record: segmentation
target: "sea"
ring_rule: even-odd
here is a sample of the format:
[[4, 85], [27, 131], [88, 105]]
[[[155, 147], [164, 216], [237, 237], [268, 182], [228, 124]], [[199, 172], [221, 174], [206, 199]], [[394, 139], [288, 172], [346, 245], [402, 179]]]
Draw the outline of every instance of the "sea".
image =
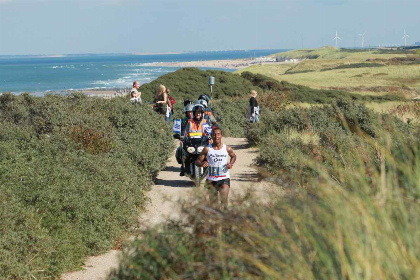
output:
[[[17, 94], [28, 92], [35, 95], [43, 95], [47, 93], [62, 94], [70, 91], [83, 90], [108, 90], [130, 88], [134, 80], [138, 80], [141, 84], [148, 83], [169, 72], [176, 71], [179, 67], [150, 66], [149, 63], [162, 62], [178, 62], [191, 61], [233, 59], [261, 57], [284, 51], [284, 49], [268, 49], [264, 50], [241, 50], [186, 52], [175, 54], [150, 54], [144, 55], [122, 54], [93, 54], [46, 56], [0, 56], [0, 92], [11, 92]], [[205, 70], [218, 68], [199, 68]], [[235, 71], [228, 69], [221, 69], [225, 71]]]

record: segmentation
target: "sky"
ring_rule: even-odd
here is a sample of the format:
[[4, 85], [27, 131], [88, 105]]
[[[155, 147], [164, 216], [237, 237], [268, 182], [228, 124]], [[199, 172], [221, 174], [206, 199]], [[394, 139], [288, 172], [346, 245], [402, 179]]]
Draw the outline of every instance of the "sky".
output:
[[409, 36], [407, 43], [412, 44], [420, 41], [420, 0], [293, 0], [165, 0], [0, 0], [0, 55], [111, 53], [147, 53], [193, 51], [251, 49], [315, 48], [324, 45], [334, 45], [333, 39], [336, 31], [341, 39], [339, 47], [361, 47], [360, 33], [366, 32], [364, 46], [403, 45], [404, 28]]

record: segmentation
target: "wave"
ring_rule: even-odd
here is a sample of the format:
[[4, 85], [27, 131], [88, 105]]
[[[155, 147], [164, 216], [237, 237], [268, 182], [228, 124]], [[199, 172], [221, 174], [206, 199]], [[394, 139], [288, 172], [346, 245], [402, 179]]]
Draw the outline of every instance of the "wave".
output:
[[75, 65], [56, 65], [48, 67], [50, 69], [75, 69]]

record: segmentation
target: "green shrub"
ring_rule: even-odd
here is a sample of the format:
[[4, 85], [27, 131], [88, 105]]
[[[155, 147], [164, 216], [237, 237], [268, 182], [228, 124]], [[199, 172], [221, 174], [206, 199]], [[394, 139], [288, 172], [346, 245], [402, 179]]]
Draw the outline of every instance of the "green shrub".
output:
[[246, 128], [249, 122], [247, 118], [247, 113], [249, 104], [248, 100], [241, 99], [233, 100], [224, 99], [216, 101], [213, 107], [213, 112], [217, 119], [223, 131], [223, 135], [227, 137], [244, 137]]
[[304, 70], [290, 71], [290, 69], [284, 72], [286, 73], [283, 74], [292, 74], [307, 73], [313, 72], [316, 70]]
[[88, 98], [78, 94], [66, 97], [48, 95], [42, 99], [28, 95], [16, 96], [4, 93], [0, 98], [0, 214], [4, 226], [0, 231], [0, 278], [46, 278], [56, 277], [64, 271], [72, 270], [81, 265], [85, 256], [99, 253], [110, 249], [136, 223], [138, 214], [145, 201], [144, 191], [148, 189], [157, 173], [164, 167], [167, 159], [172, 153], [174, 146], [169, 129], [163, 118], [146, 106], [133, 106], [124, 97], [111, 100]]
[[182, 99], [192, 99], [196, 100], [200, 94], [210, 94], [208, 82], [210, 76], [215, 76], [215, 84], [213, 87], [213, 98], [220, 99], [226, 97], [230, 97], [247, 96], [252, 88], [252, 84], [248, 81], [243, 79], [237, 75], [229, 72], [214, 70], [209, 70], [205, 71], [195, 68], [184, 68], [162, 76], [150, 83], [142, 85], [140, 89], [143, 99], [152, 101], [155, 93], [160, 84], [162, 84], [171, 89], [172, 94], [177, 101], [177, 104], [182, 104]]
[[[322, 107], [302, 108], [292, 108], [276, 113], [266, 113], [262, 123], [251, 127], [247, 135], [250, 143], [259, 145], [260, 153], [256, 162], [275, 174], [298, 174], [303, 180], [299, 181], [299, 185], [306, 184], [318, 173], [302, 167], [302, 160], [309, 157], [323, 163], [327, 171], [334, 176], [338, 176], [335, 170], [346, 166], [351, 169], [360, 163], [356, 160], [362, 154], [366, 161], [372, 161], [371, 165], [380, 168], [380, 162], [377, 155], [378, 151], [372, 147], [371, 142], [376, 142], [380, 145], [385, 145], [383, 134], [391, 131], [405, 137], [393, 141], [392, 156], [398, 158], [400, 154], [404, 154], [400, 147], [407, 147], [406, 139], [411, 140], [416, 137], [414, 131], [405, 123], [394, 117], [374, 113], [361, 104], [350, 100], [338, 99], [331, 104]], [[306, 134], [315, 136], [317, 143], [311, 141], [304, 143], [301, 138]], [[301, 134], [297, 139], [288, 137], [288, 131], [295, 131]]]
[[352, 64], [345, 64], [341, 65], [331, 68], [324, 68], [319, 71], [325, 71], [341, 69], [361, 68], [376, 67], [383, 67], [387, 65], [376, 63], [354, 63]]

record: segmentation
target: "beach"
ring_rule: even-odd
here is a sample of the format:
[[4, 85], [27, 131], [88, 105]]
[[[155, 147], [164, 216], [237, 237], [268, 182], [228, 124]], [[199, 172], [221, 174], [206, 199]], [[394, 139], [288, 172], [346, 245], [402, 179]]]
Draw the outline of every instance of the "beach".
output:
[[245, 68], [251, 65], [259, 64], [272, 64], [285, 63], [283, 62], [276, 62], [275, 58], [267, 57], [261, 57], [263, 58], [252, 59], [248, 58], [244, 59], [220, 60], [185, 61], [183, 62], [157, 62], [144, 64], [143, 66], [168, 67], [188, 67], [209, 68], [232, 69], [237, 70]]

